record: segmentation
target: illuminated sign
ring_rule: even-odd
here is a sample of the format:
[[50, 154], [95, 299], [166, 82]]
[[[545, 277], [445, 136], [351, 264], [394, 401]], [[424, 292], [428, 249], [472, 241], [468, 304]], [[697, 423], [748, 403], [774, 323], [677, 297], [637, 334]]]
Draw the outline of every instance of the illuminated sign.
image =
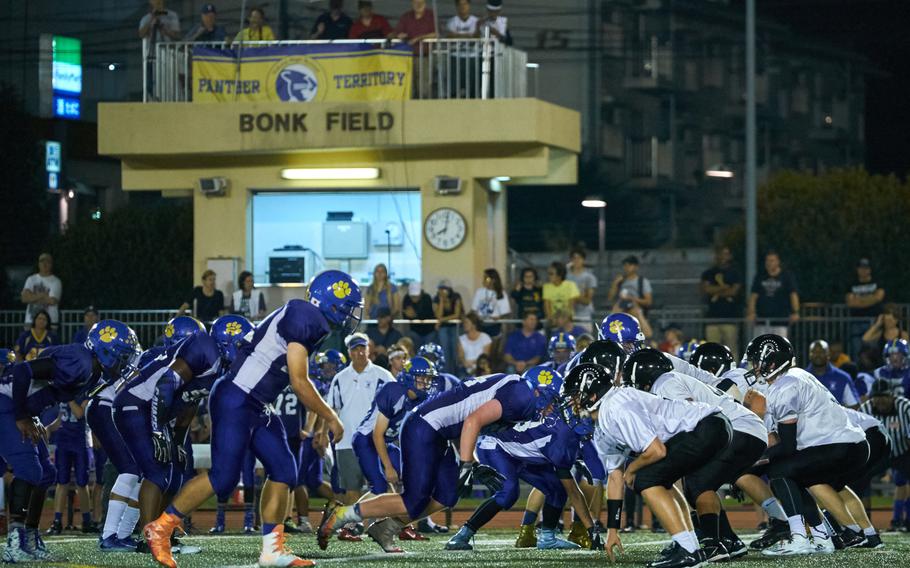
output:
[[61, 169], [61, 161], [62, 147], [60, 142], [47, 140], [45, 143], [45, 152], [46, 172], [60, 173]]
[[56, 117], [78, 119], [81, 115], [81, 100], [77, 97], [68, 97], [54, 94], [53, 103], [53, 115]]
[[81, 40], [55, 35], [52, 39], [52, 87], [53, 91], [78, 95], [82, 93]]

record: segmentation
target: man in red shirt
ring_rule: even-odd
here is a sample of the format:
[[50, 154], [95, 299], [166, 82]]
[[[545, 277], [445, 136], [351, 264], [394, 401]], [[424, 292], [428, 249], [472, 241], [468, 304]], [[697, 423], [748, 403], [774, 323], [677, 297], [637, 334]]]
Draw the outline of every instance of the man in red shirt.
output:
[[431, 98], [432, 76], [427, 55], [427, 49], [423, 47], [423, 40], [432, 39], [438, 37], [435, 15], [426, 5], [426, 0], [412, 0], [412, 10], [402, 14], [395, 29], [390, 37], [408, 42], [413, 48], [415, 55], [422, 52], [425, 57], [417, 59], [419, 63], [414, 70], [414, 87], [416, 98]]
[[385, 39], [392, 33], [392, 29], [388, 21], [384, 16], [373, 13], [373, 0], [360, 0], [358, 3], [359, 17], [354, 23], [349, 33], [349, 39]]

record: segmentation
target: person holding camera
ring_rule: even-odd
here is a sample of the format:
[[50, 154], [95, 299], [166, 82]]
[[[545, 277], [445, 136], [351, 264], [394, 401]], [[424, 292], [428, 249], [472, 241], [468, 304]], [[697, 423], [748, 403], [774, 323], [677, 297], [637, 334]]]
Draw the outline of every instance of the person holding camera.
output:
[[645, 311], [652, 307], [653, 300], [651, 283], [648, 279], [639, 275], [639, 259], [631, 254], [622, 261], [623, 274], [618, 275], [613, 281], [608, 296], [608, 301], [614, 305], [613, 311], [622, 311], [629, 312], [633, 306]]
[[160, 41], [177, 41], [181, 39], [179, 18], [175, 11], [167, 10], [165, 0], [149, 0], [149, 13], [144, 15], [139, 24], [139, 35], [145, 45], [146, 53], [150, 53], [156, 43]]

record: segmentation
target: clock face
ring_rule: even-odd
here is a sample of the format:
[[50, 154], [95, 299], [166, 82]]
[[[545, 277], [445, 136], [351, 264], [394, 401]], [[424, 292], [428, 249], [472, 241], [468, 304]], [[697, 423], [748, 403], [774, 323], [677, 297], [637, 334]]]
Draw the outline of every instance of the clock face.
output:
[[444, 207], [436, 210], [429, 214], [424, 225], [424, 235], [428, 243], [436, 249], [447, 251], [455, 249], [465, 241], [467, 225], [464, 217], [457, 211], [451, 208]]

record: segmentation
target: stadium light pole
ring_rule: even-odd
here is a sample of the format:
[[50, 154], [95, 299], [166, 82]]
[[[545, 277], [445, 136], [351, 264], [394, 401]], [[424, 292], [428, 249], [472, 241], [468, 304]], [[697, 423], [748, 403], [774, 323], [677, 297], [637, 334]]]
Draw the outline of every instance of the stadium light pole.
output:
[[744, 182], [746, 241], [746, 278], [745, 282], [746, 286], [750, 286], [755, 277], [757, 270], [757, 206], [756, 183], [756, 103], [755, 80], [756, 57], [755, 50], [755, 0], [746, 0], [746, 26], [745, 35], [746, 47], [745, 51], [746, 59], [745, 63], [746, 109], [745, 171]]
[[581, 201], [581, 205], [586, 208], [593, 208], [598, 210], [598, 278], [601, 279], [604, 273], [605, 239], [606, 226], [605, 219], [605, 209], [607, 205], [606, 201], [602, 198], [598, 196], [590, 196]]

